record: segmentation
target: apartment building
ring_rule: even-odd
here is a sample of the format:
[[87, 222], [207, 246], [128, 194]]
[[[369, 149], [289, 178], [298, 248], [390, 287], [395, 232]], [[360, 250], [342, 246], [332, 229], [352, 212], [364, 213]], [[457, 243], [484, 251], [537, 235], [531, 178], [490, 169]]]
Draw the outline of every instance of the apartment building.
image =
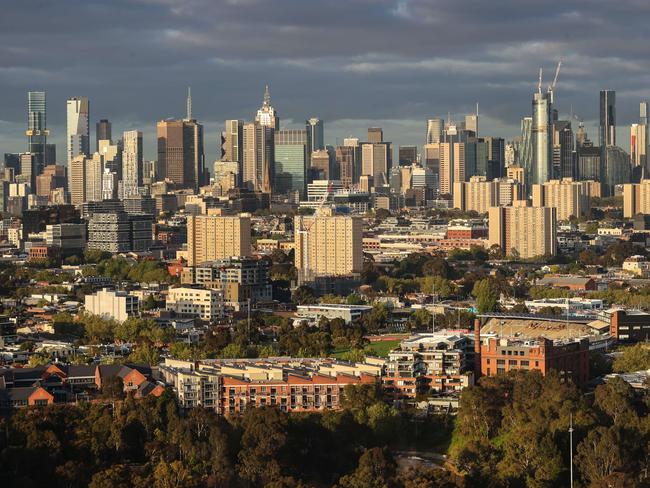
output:
[[382, 371], [382, 363], [348, 363], [327, 359], [279, 358], [206, 360], [198, 362], [181, 361], [167, 358], [159, 368], [164, 381], [173, 388], [183, 409], [201, 406], [225, 415], [238, 414], [252, 407], [272, 406], [289, 412], [319, 411], [339, 408], [344, 387], [351, 384], [374, 384], [378, 382]]
[[386, 393], [396, 399], [403, 398], [414, 398], [417, 394], [432, 391], [445, 393], [450, 392], [457, 392], [474, 383], [473, 362], [473, 342], [471, 337], [454, 334], [441, 333], [419, 334], [410, 337], [402, 341], [399, 347], [390, 352], [385, 375], [382, 379], [383, 388]]
[[644, 179], [638, 184], [623, 184], [623, 210], [624, 218], [632, 218], [638, 214], [650, 214], [650, 179]]
[[552, 207], [556, 208], [558, 220], [567, 220], [571, 217], [580, 217], [584, 215], [588, 212], [591, 193], [591, 186], [590, 182], [584, 181], [575, 181], [571, 178], [564, 178], [560, 180], [551, 180], [542, 184], [536, 184], [532, 185], [532, 207]]
[[194, 267], [184, 267], [181, 276], [181, 282], [185, 284], [197, 284], [212, 288], [223, 290], [225, 305], [233, 308], [238, 311], [246, 308], [249, 299], [252, 304], [272, 301], [272, 287], [269, 275], [270, 264], [268, 260], [262, 260], [249, 257], [233, 257], [228, 259], [206, 262]]
[[137, 296], [131, 295], [123, 291], [114, 291], [105, 288], [95, 293], [85, 296], [85, 308], [87, 312], [106, 318], [122, 322], [133, 316], [137, 316], [139, 312], [139, 301]]
[[222, 317], [224, 308], [223, 297], [223, 291], [216, 289], [208, 289], [184, 287], [169, 288], [166, 303], [166, 310], [175, 312], [179, 317], [189, 317], [198, 318], [205, 321], [213, 321]]
[[525, 259], [541, 256], [554, 256], [557, 251], [557, 236], [556, 209], [547, 207], [510, 206], [512, 207], [490, 207], [489, 212], [489, 246], [498, 245], [507, 255], [516, 256]]
[[251, 252], [251, 224], [249, 216], [196, 215], [187, 217], [187, 232], [188, 266], [195, 266], [201, 263], [236, 256], [249, 256]]
[[520, 183], [511, 179], [496, 179], [491, 181], [487, 180], [485, 176], [472, 176], [468, 182], [458, 181], [454, 182], [453, 201], [454, 208], [458, 208], [462, 211], [475, 211], [479, 213], [486, 213], [490, 207], [511, 205], [516, 200], [521, 198], [522, 191]]
[[295, 265], [303, 276], [335, 276], [348, 275], [361, 272], [363, 261], [362, 239], [363, 223], [360, 218], [348, 216], [336, 215], [326, 209], [320, 214], [308, 217], [304, 216], [296, 216], [294, 225], [295, 233]]

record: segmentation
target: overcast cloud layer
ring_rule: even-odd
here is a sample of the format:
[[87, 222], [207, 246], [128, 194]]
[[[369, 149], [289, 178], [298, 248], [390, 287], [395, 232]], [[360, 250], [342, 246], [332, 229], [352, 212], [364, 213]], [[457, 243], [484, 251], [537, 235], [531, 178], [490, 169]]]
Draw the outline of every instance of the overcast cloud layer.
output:
[[382, 125], [386, 138], [398, 144], [422, 144], [426, 117], [473, 112], [477, 100], [480, 104], [482, 135], [517, 136], [520, 117], [528, 115], [540, 65], [549, 83], [558, 58], [564, 59], [555, 99], [562, 114], [572, 111], [585, 121], [591, 138], [598, 139], [594, 127], [598, 112], [598, 90], [606, 88], [617, 90], [617, 119], [619, 144], [628, 149], [628, 125], [638, 120], [638, 102], [650, 95], [650, 49], [647, 36], [650, 4], [647, 0], [547, 0], [543, 1], [503, 0], [465, 2], [460, 0], [72, 0], [6, 0], [0, 6], [0, 152], [25, 151], [26, 91], [47, 90], [49, 123], [61, 162], [64, 154], [65, 98], [83, 95], [90, 97], [92, 135], [97, 119], [110, 118], [115, 133], [136, 128], [145, 132], [145, 157], [155, 157], [155, 120], [184, 115], [186, 86], [192, 86], [194, 114], [206, 127], [206, 151], [209, 161], [217, 156], [217, 134], [226, 118], [251, 119], [260, 103], [265, 83], [270, 85], [273, 103], [283, 122], [299, 123], [312, 115], [326, 120], [326, 142], [333, 144], [350, 134], [364, 139], [367, 125]]

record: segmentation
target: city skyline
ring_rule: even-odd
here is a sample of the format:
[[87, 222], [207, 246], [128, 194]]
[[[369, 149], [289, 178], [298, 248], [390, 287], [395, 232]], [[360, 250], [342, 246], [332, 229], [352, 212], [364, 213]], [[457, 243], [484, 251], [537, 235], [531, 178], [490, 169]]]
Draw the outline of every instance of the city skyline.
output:
[[[588, 4], [562, 1], [536, 13], [535, 24], [530, 24], [527, 6], [503, 5], [509, 12], [507, 28], [492, 6], [479, 6], [466, 13], [461, 6], [446, 3], [376, 2], [371, 9], [360, 3], [345, 4], [323, 2], [304, 15], [300, 5], [285, 1], [282, 5], [253, 2], [245, 4], [184, 2], [182, 10], [172, 2], [123, 2], [121, 27], [99, 26], [94, 36], [85, 36], [83, 25], [93, 25], [92, 18], [102, 12], [100, 3], [85, 2], [72, 9], [74, 16], [62, 18], [55, 6], [43, 5], [43, 18], [52, 19], [34, 39], [47, 35], [48, 53], [30, 47], [35, 44], [16, 30], [29, 12], [27, 6], [13, 5], [3, 17], [3, 46], [0, 56], [5, 76], [0, 77], [0, 101], [4, 109], [0, 129], [0, 144], [5, 152], [24, 151], [25, 99], [27, 90], [44, 90], [48, 93], [50, 140], [58, 145], [60, 161], [65, 137], [64, 99], [74, 96], [88, 96], [93, 106], [91, 124], [108, 117], [117, 131], [143, 130], [145, 159], [155, 155], [154, 137], [156, 120], [183, 115], [187, 84], [193, 88], [195, 117], [206, 127], [206, 161], [214, 160], [217, 152], [214, 140], [226, 119], [253, 119], [266, 83], [271, 89], [275, 106], [282, 115], [283, 127], [296, 128], [312, 116], [326, 121], [325, 141], [330, 145], [348, 135], [361, 136], [368, 126], [383, 126], [387, 139], [399, 144], [423, 144], [426, 119], [473, 112], [477, 100], [481, 107], [481, 133], [510, 138], [518, 133], [520, 117], [529, 114], [530, 95], [534, 90], [539, 66], [543, 66], [547, 81], [558, 58], [565, 60], [558, 85], [556, 106], [565, 114], [571, 111], [584, 118], [591, 140], [597, 140], [599, 90], [617, 90], [617, 141], [628, 151], [627, 125], [636, 121], [638, 102], [647, 97], [647, 48], [639, 42], [641, 29], [625, 28], [649, 8], [645, 4], [627, 1], [613, 9], [590, 9]], [[82, 35], [87, 46], [71, 58], [65, 50]], [[245, 41], [230, 34], [235, 25], [250, 35]], [[128, 28], [139, 25], [137, 43]], [[584, 29], [586, 25], [598, 25], [599, 29]]]

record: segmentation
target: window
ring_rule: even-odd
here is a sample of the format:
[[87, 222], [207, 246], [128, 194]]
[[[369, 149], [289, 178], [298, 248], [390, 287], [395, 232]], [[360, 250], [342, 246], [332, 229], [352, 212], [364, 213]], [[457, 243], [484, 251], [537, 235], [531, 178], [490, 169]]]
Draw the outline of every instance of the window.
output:
[[518, 361], [516, 360], [509, 360], [508, 363], [510, 366], [516, 366], [518, 363]]
[[505, 365], [505, 359], [497, 359], [497, 365]]

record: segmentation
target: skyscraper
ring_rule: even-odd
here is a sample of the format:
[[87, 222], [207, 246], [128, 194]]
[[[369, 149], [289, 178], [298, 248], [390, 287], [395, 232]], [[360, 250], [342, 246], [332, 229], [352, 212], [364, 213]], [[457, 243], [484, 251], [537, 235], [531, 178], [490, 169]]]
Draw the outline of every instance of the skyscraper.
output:
[[383, 142], [383, 129], [379, 127], [372, 127], [368, 128], [368, 142], [373, 143], [379, 143]]
[[427, 119], [427, 123], [426, 144], [436, 144], [443, 141], [444, 120], [440, 118]]
[[240, 173], [243, 160], [243, 121], [241, 120], [232, 119], [232, 120], [225, 120], [225, 128], [222, 137], [221, 160], [238, 162], [240, 166]]
[[269, 91], [268, 84], [265, 88], [262, 107], [257, 112], [255, 120], [259, 125], [279, 130], [280, 126], [279, 117], [271, 103], [270, 91]]
[[602, 149], [610, 145], [616, 145], [616, 132], [615, 95], [615, 91], [611, 90], [600, 90], [600, 122], [599, 143]]
[[361, 175], [373, 176], [374, 185], [378, 187], [385, 183], [388, 183], [388, 173], [390, 169], [389, 145], [384, 143], [364, 143], [362, 146], [362, 162]]
[[244, 149], [243, 160], [242, 183], [250, 189], [256, 191], [267, 193], [271, 193], [273, 188], [274, 170], [273, 166], [274, 160], [274, 129], [270, 126], [262, 124], [258, 122], [248, 123], [243, 126], [243, 145]]
[[30, 91], [28, 94], [28, 126], [26, 133], [28, 140], [28, 152], [35, 155], [37, 168], [39, 172], [46, 164], [56, 162], [47, 160], [46, 154], [47, 138], [49, 131], [47, 128], [46, 105], [46, 93], [43, 91]]
[[99, 140], [107, 140], [112, 141], [112, 126], [109, 120], [105, 119], [101, 119], [100, 121], [96, 123], [96, 151], [100, 150], [99, 149]]
[[123, 194], [123, 198], [127, 198], [133, 196], [138, 195], [138, 190], [143, 184], [143, 135], [141, 131], [125, 131], [123, 135], [122, 170]]
[[411, 165], [417, 163], [417, 146], [407, 145], [400, 145], [398, 148], [398, 157], [399, 165]]
[[648, 111], [648, 102], [644, 101], [640, 103], [640, 116], [638, 124], [632, 124], [630, 130], [630, 140], [631, 156], [632, 162], [635, 167], [642, 166], [647, 170], [648, 134], [648, 119], [647, 115]]
[[77, 156], [81, 155], [90, 156], [89, 122], [89, 102], [87, 97], [74, 97], [67, 100], [67, 139], [68, 165]]
[[185, 119], [183, 120], [171, 120], [159, 121], [157, 125], [158, 153], [158, 164], [162, 172], [161, 179], [167, 178], [177, 185], [182, 188], [197, 188], [204, 183], [204, 160], [203, 137], [203, 126], [193, 119]]
[[340, 174], [340, 179], [344, 187], [348, 188], [358, 181], [359, 176], [358, 165], [357, 163], [360, 158], [358, 154], [358, 147], [344, 145], [344, 146], [336, 146], [336, 159]]
[[289, 191], [298, 191], [303, 199], [306, 191], [306, 178], [308, 162], [308, 130], [280, 130], [275, 132], [275, 145], [274, 149], [275, 159], [275, 191], [279, 193], [285, 193]]
[[306, 121], [306, 126], [308, 142], [309, 143], [308, 150], [310, 154], [317, 150], [325, 149], [324, 138], [324, 125], [323, 121], [317, 118], [311, 118]]
[[551, 179], [552, 173], [552, 155], [551, 110], [550, 93], [542, 92], [540, 88], [534, 95], [532, 106], [533, 112], [531, 132], [532, 132], [532, 145], [533, 151], [531, 176], [529, 180], [531, 184], [541, 184]]

